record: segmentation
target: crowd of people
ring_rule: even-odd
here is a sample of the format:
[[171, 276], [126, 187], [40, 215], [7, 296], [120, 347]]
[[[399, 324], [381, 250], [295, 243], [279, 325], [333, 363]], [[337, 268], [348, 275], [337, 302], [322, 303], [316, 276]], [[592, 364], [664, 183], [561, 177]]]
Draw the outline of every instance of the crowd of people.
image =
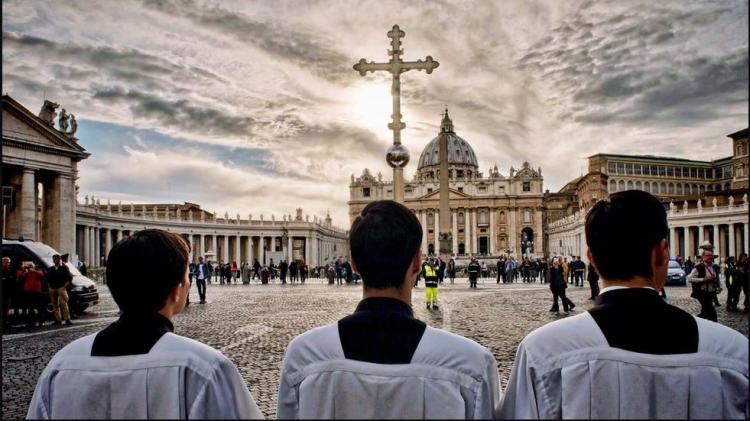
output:
[[[737, 331], [669, 304], [661, 296], [670, 261], [666, 211], [657, 198], [643, 191], [620, 191], [593, 206], [586, 218], [587, 257], [602, 287], [591, 310], [554, 321], [529, 332], [519, 345], [504, 389], [500, 386], [497, 360], [491, 351], [471, 339], [433, 327], [414, 317], [411, 298], [418, 274], [424, 274], [428, 306], [435, 309], [441, 264], [438, 258], [428, 258], [425, 266], [420, 250], [423, 233], [419, 219], [404, 205], [388, 200], [370, 202], [353, 221], [349, 236], [352, 265], [362, 278], [362, 298], [353, 313], [333, 323], [306, 331], [289, 342], [280, 369], [276, 414], [279, 419], [368, 418], [559, 419], [563, 418], [672, 419], [748, 419], [749, 410], [748, 338]], [[107, 270], [108, 286], [122, 313], [119, 319], [99, 332], [77, 339], [58, 352], [49, 362], [38, 381], [26, 418], [263, 418], [237, 367], [218, 350], [174, 333], [174, 317], [184, 309], [189, 291], [189, 245], [180, 236], [161, 230], [143, 230], [117, 243], [111, 250]], [[575, 305], [564, 295], [568, 284], [564, 258], [554, 257], [550, 262], [547, 279], [555, 298], [553, 309], [558, 309], [558, 298], [569, 312]], [[690, 282], [699, 286], [715, 285], [718, 269], [711, 264], [710, 246], [705, 246], [700, 263], [691, 270]], [[470, 279], [478, 277], [482, 266], [473, 258], [469, 269]], [[208, 264], [200, 262], [198, 272], [204, 279]], [[708, 296], [701, 296], [702, 303], [713, 304]]]
[[44, 326], [48, 317], [48, 307], [52, 307], [53, 325], [72, 324], [71, 317], [73, 313], [69, 306], [69, 292], [72, 285], [73, 276], [68, 266], [68, 255], [52, 255], [53, 264], [45, 268], [37, 267], [33, 261], [13, 262], [11, 258], [5, 255], [2, 259], [3, 310], [3, 333], [11, 332], [11, 309], [15, 318], [26, 322], [27, 327]]

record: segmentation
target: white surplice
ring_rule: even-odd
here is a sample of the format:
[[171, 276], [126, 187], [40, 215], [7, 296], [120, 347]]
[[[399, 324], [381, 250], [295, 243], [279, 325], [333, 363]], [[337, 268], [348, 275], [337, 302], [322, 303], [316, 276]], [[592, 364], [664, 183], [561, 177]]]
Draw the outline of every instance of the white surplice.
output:
[[530, 333], [519, 345], [508, 385], [499, 409], [499, 417], [511, 419], [628, 419], [746, 419], [750, 413], [748, 406], [748, 339], [736, 330], [696, 317], [699, 338], [698, 353], [659, 355], [638, 353], [611, 347], [591, 315], [587, 312], [576, 316], [553, 322]]
[[494, 417], [494, 411], [499, 401], [499, 387], [497, 367], [494, 357], [487, 349], [473, 341], [439, 329], [427, 327], [409, 364], [378, 364], [346, 359], [339, 336], [337, 323], [304, 332], [290, 343], [283, 362], [279, 390], [277, 417], [281, 419], [323, 419], [344, 418], [375, 419], [389, 418], [408, 419], [486, 419]]
[[220, 352], [202, 343], [171, 333], [166, 333], [158, 340], [147, 354], [107, 357], [91, 357], [91, 349], [96, 333], [79, 339], [65, 347], [53, 357], [39, 378], [26, 419], [181, 419], [191, 418], [204, 419], [263, 419], [262, 415], [234, 364]]

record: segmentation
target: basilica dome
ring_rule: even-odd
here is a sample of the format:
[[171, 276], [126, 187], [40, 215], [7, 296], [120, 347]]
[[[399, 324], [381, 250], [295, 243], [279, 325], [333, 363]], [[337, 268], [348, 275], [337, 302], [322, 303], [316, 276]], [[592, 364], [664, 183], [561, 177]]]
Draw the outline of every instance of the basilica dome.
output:
[[426, 167], [435, 166], [439, 166], [439, 141], [441, 136], [447, 136], [448, 140], [448, 164], [451, 166], [457, 165], [462, 166], [478, 167], [478, 162], [475, 154], [471, 146], [467, 141], [455, 134], [452, 123], [446, 111], [441, 126], [441, 133], [427, 144], [421, 153], [418, 165], [418, 170]]

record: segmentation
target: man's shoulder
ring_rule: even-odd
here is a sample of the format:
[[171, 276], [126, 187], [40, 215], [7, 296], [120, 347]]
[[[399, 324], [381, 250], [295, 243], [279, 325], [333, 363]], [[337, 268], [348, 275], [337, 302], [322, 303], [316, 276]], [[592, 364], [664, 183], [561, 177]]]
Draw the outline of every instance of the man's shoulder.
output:
[[748, 338], [739, 332], [729, 327], [701, 318], [695, 317], [698, 326], [699, 342], [698, 348], [699, 352], [703, 352], [724, 357], [738, 360], [747, 364], [748, 360]]
[[487, 348], [468, 338], [440, 329], [427, 326], [419, 345], [415, 352], [411, 363], [418, 363], [442, 366], [462, 370], [467, 368], [470, 372], [472, 367], [486, 367], [486, 363], [495, 357]]
[[319, 360], [323, 360], [335, 358], [344, 358], [338, 331], [338, 322], [314, 328], [299, 335], [292, 340], [287, 347], [285, 358], [295, 360], [303, 363], [310, 363]]
[[580, 314], [551, 322], [532, 331], [521, 341], [520, 348], [535, 360], [543, 361], [573, 350], [599, 346], [607, 346], [606, 340], [588, 311]]

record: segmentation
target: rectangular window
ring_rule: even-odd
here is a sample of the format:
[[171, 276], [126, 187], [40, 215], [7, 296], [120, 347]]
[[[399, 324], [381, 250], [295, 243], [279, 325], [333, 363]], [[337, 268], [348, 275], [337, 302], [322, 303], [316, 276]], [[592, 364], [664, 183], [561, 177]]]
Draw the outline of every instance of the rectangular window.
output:
[[624, 163], [620, 163], [622, 162], [618, 163], [617, 164], [617, 173], [620, 174], [624, 174]]
[[368, 187], [362, 189], [363, 197], [370, 197], [370, 188]]
[[635, 167], [635, 174], [638, 175], [642, 175], [642, 165], [638, 164], [636, 164]]
[[428, 195], [430, 192], [431, 194], [433, 190], [432, 188], [428, 188], [427, 191]]
[[461, 229], [458, 229], [458, 233], [464, 233], [464, 229], [463, 228], [459, 228]]
[[666, 176], [666, 167], [662, 166], [659, 166], [658, 169], [658, 176], [662, 177]]
[[690, 168], [690, 178], [697, 178], [697, 169], [693, 167], [694, 168]]
[[670, 167], [672, 166], [668, 167], [667, 168], [667, 176], [670, 177], [674, 177], [674, 167]]
[[616, 164], [613, 162], [608, 162], [608, 172], [611, 174], [615, 174], [616, 172]]
[[487, 188], [485, 187], [479, 187], [478, 191], [481, 193], [485, 193], [487, 192]]
[[458, 187], [458, 192], [463, 192], [463, 187]]
[[523, 182], [523, 192], [529, 192], [531, 191], [530, 182]]
[[627, 175], [632, 175], [633, 173], [633, 164], [629, 163], [625, 164], [625, 170]]

